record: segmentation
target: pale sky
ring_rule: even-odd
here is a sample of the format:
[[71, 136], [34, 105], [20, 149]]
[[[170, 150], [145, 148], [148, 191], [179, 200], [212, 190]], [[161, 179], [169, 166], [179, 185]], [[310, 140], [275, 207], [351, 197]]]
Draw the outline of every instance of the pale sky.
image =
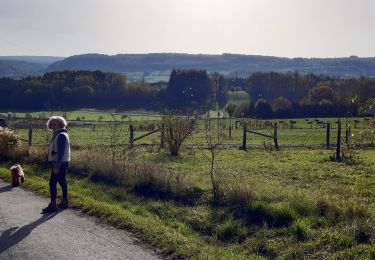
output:
[[86, 53], [100, 53], [104, 54], [166, 52], [201, 54], [212, 54], [233, 53], [255, 55], [268, 55], [284, 57], [343, 57], [354, 55], [362, 57], [375, 56], [375, 0], [192, 0], [0, 0], [0, 55], [38, 55], [67, 56]]

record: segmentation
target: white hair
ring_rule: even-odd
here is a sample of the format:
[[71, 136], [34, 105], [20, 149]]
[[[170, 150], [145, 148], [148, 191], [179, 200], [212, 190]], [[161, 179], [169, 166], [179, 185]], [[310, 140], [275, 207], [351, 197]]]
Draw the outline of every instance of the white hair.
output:
[[58, 122], [61, 128], [65, 128], [67, 126], [67, 122], [63, 117], [59, 116], [52, 116], [48, 119], [47, 124], [47, 128], [50, 129], [51, 129], [50, 124], [54, 121]]

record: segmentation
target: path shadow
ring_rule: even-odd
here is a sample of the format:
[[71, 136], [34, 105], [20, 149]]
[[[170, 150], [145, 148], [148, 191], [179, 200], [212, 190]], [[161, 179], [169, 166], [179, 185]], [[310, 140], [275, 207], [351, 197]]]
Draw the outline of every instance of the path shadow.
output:
[[11, 191], [13, 189], [12, 185], [8, 185], [0, 188], [0, 193], [7, 192]]
[[32, 231], [34, 229], [41, 224], [47, 221], [52, 218], [58, 214], [58, 212], [54, 212], [56, 213], [46, 214], [42, 215], [42, 217], [31, 223], [21, 227], [22, 228], [14, 227], [10, 228], [6, 230], [1, 234], [0, 239], [0, 254], [13, 246], [17, 244], [27, 237]]

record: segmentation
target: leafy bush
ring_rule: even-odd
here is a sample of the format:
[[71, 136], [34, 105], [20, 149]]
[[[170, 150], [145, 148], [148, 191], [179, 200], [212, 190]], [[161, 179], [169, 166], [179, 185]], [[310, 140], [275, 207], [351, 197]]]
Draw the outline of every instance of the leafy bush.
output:
[[0, 127], [0, 156], [1, 160], [15, 160], [19, 161], [24, 156], [28, 154], [28, 150], [24, 148], [20, 147], [21, 142], [20, 141], [20, 137], [14, 133], [15, 132], [8, 128], [4, 128]]

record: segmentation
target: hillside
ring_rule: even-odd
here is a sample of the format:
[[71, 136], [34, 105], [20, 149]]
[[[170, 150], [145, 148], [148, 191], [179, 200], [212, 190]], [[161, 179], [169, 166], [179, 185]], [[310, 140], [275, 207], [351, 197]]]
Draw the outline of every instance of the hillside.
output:
[[36, 76], [41, 75], [45, 73], [47, 67], [51, 64], [57, 61], [64, 59], [63, 57], [45, 56], [0, 56], [0, 77], [4, 77], [21, 78], [27, 76]]
[[344, 78], [364, 76], [375, 76], [375, 58], [359, 58], [355, 56], [344, 58], [292, 58], [294, 59], [266, 56], [226, 54], [218, 55], [202, 55], [159, 53], [157, 54], [121, 54], [112, 56], [97, 54], [89, 54], [72, 56], [52, 64], [48, 67], [48, 71], [63, 70], [97, 70], [119, 72], [127, 74], [129, 79], [144, 79], [148, 81], [154, 81], [162, 79], [168, 79], [170, 71], [174, 68], [188, 68], [205, 69], [211, 72], [215, 71], [227, 75], [245, 77], [256, 71], [273, 71], [277, 72], [296, 71], [303, 73], [325, 74], [330, 76]]
[[296, 71], [303, 73], [325, 74], [332, 77], [345, 78], [364, 76], [368, 76], [375, 77], [375, 58], [361, 58], [354, 56], [343, 58], [285, 58], [269, 56], [226, 54], [219, 55], [163, 53], [152, 53], [150, 54], [120, 54], [111, 56], [100, 54], [86, 54], [73, 56], [65, 58], [61, 57], [43, 56], [0, 56], [0, 77], [19, 77], [31, 75], [40, 75], [45, 72], [67, 70], [100, 70], [106, 72], [117, 72], [126, 74], [129, 80], [138, 80], [143, 79], [146, 81], [153, 82], [162, 80], [167, 81], [173, 68], [186, 68], [205, 69], [211, 72], [218, 72], [226, 76], [248, 77], [252, 72], [263, 71], [273, 71], [277, 72]]
[[51, 64], [58, 61], [62, 60], [66, 57], [48, 56], [0, 56], [0, 60], [15, 61], [23, 62], [36, 63], [46, 67]]
[[40, 75], [44, 73], [45, 67], [37, 63], [35, 63], [20, 61], [0, 60], [0, 77], [5, 77], [20, 78], [31, 75]]

